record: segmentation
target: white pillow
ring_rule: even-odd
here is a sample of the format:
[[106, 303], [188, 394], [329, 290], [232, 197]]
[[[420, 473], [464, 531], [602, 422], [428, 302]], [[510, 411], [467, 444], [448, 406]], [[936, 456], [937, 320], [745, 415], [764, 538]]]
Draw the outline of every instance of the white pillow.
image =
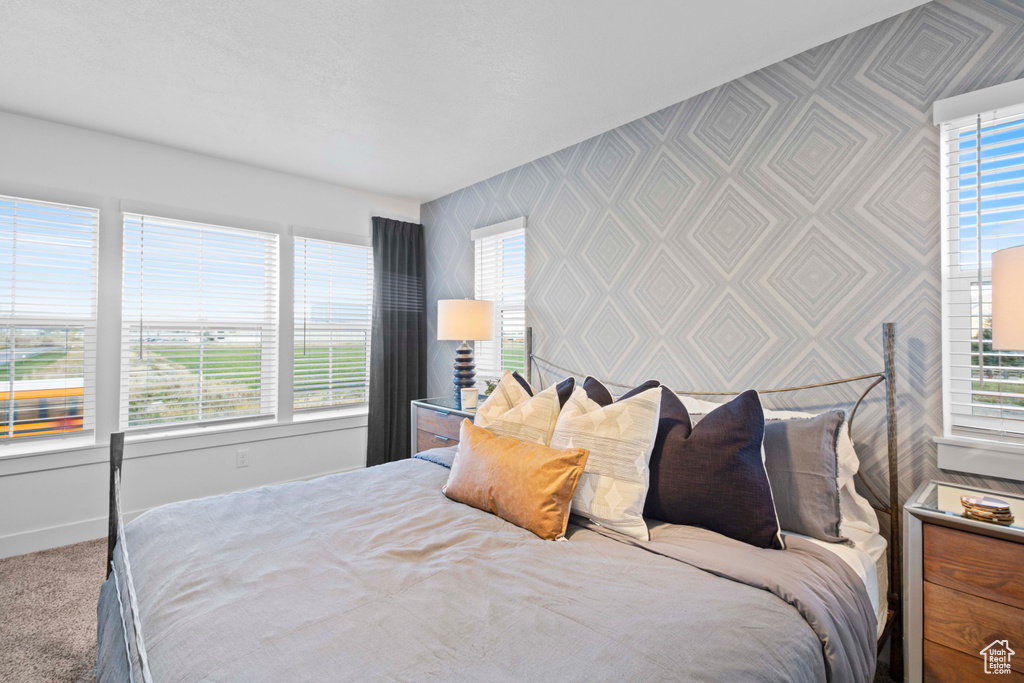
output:
[[[877, 534], [880, 529], [878, 518], [869, 501], [857, 492], [855, 485], [854, 478], [859, 469], [860, 462], [849, 432], [847, 416], [841, 426], [837, 447], [838, 463], [837, 486], [840, 492], [840, 536], [850, 537], [844, 529], [851, 526], [864, 531]], [[708, 413], [720, 404], [689, 396], [679, 395], [690, 415], [702, 415]], [[765, 420], [782, 420], [798, 418], [811, 418], [817, 416], [808, 412], [764, 410]]]
[[661, 402], [661, 388], [657, 387], [604, 407], [589, 399], [583, 388], [576, 388], [561, 410], [549, 445], [554, 448], [586, 448], [590, 454], [572, 502], [572, 512], [584, 516], [602, 526], [641, 540], [649, 540], [649, 532], [642, 515], [649, 485], [649, 462], [657, 433]]
[[475, 425], [486, 429], [500, 436], [507, 436], [521, 441], [549, 445], [560, 410], [560, 405], [556, 384], [532, 397], [513, 376], [511, 372], [506, 371], [495, 389], [479, 408], [474, 420]]

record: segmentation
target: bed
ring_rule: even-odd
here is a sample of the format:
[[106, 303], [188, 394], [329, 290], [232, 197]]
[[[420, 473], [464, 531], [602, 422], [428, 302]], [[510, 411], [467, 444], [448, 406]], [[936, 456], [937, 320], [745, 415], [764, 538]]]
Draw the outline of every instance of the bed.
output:
[[483, 511], [450, 500], [441, 493], [455, 449], [434, 449], [409, 460], [323, 478], [168, 505], [149, 511], [125, 526], [119, 517], [121, 436], [112, 449], [110, 571], [98, 601], [98, 681], [462, 680], [597, 679], [819, 681], [871, 681], [878, 648], [893, 625], [898, 603], [887, 589], [885, 540], [868, 532], [844, 544], [829, 544], [789, 533], [784, 551], [757, 548], [700, 528], [650, 522], [650, 541], [638, 541], [573, 516], [564, 542], [549, 542]]

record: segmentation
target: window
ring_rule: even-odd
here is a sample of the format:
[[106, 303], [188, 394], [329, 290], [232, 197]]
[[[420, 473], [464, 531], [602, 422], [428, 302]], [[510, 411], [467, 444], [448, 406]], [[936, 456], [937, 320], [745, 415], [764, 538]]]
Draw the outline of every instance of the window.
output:
[[56, 435], [93, 429], [95, 416], [94, 381], [95, 374], [97, 210], [0, 196], [0, 377], [0, 439]]
[[177, 425], [274, 415], [276, 407], [276, 383], [278, 235], [167, 219], [135, 214], [124, 214], [121, 421], [123, 429], [173, 424]]
[[942, 124], [944, 199], [945, 258], [944, 289], [946, 335], [947, 435], [970, 436], [1024, 443], [1024, 353], [993, 348], [991, 340], [991, 261], [993, 251], [1024, 244], [1024, 105], [958, 118]]
[[366, 247], [302, 238], [295, 238], [295, 279], [294, 392], [293, 407], [297, 411], [364, 403], [368, 402], [373, 273], [372, 249]]
[[498, 377], [506, 370], [523, 371], [525, 367], [525, 218], [518, 219], [473, 231], [475, 258], [475, 298], [494, 302], [494, 337], [492, 341], [480, 341], [475, 343], [475, 356], [478, 374], [484, 377]]

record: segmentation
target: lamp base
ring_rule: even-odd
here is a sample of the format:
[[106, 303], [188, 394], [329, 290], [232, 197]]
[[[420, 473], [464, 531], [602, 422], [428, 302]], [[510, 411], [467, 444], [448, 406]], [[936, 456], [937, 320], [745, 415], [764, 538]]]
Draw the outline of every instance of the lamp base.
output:
[[461, 389], [475, 387], [475, 365], [473, 357], [473, 351], [467, 342], [463, 341], [456, 351], [453, 382], [454, 386], [454, 398], [457, 408], [461, 409], [462, 405], [461, 400]]

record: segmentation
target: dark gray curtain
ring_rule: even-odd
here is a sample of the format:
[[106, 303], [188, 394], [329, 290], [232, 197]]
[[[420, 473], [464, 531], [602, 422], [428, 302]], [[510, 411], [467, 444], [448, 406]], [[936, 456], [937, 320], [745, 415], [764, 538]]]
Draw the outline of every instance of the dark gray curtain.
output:
[[427, 381], [426, 269], [423, 226], [374, 216], [372, 220], [374, 272], [367, 458], [368, 467], [410, 457], [410, 401], [426, 397]]

